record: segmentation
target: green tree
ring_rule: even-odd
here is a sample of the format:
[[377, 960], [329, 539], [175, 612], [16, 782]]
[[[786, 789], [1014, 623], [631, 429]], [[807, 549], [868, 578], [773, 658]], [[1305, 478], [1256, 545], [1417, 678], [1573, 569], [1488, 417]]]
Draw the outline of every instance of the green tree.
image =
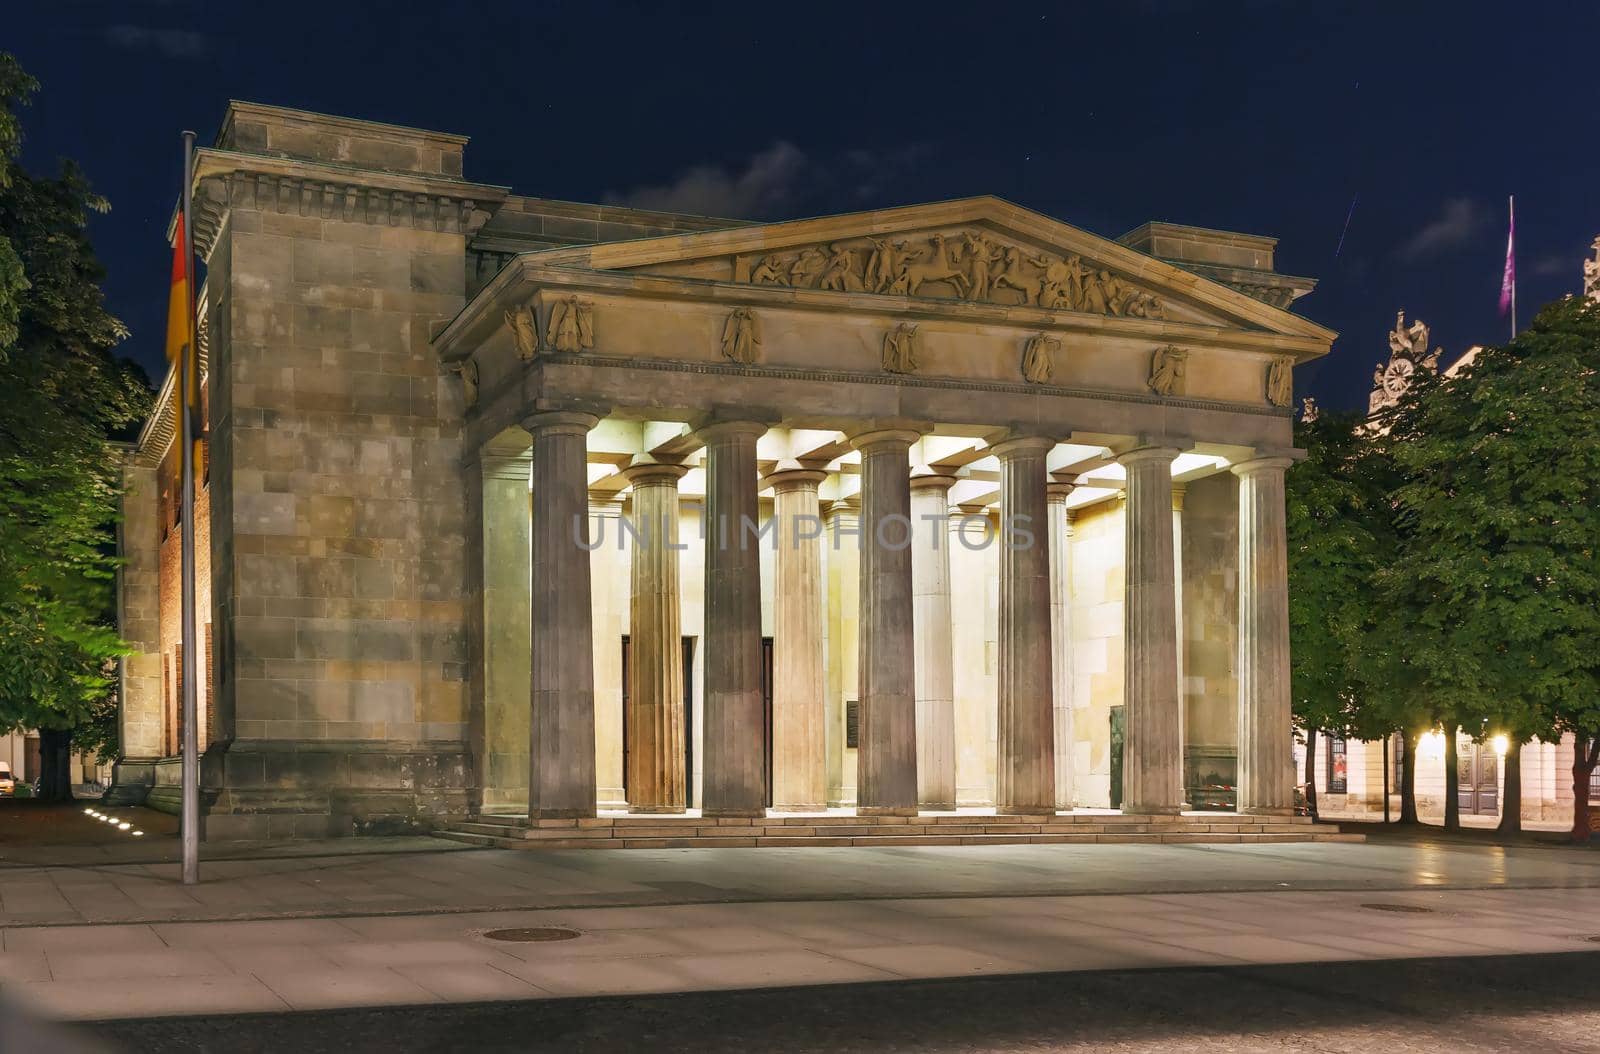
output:
[[[149, 412], [150, 392], [141, 370], [111, 353], [127, 330], [105, 310], [99, 285], [104, 275], [86, 235], [88, 217], [108, 207], [69, 161], [54, 178], [38, 178], [23, 170], [17, 160], [17, 114], [36, 86], [10, 55], [0, 54], [0, 256], [0, 450], [0, 730], [38, 728], [41, 740], [43, 794], [47, 797], [70, 795], [66, 762], [73, 730], [105, 708], [114, 687], [111, 672], [122, 645], [112, 627], [115, 565], [113, 536], [120, 457], [111, 440]], [[20, 275], [7, 270], [7, 254], [20, 265]]]
[[1571, 732], [1576, 738], [1574, 839], [1588, 840], [1587, 790], [1600, 738], [1600, 308], [1574, 297], [1549, 306], [1507, 346], [1485, 349], [1471, 366], [1449, 382], [1431, 385], [1414, 406], [1394, 455], [1404, 478], [1395, 495], [1402, 544], [1390, 569], [1382, 576], [1385, 607], [1405, 635], [1405, 680], [1448, 733], [1459, 724], [1481, 736], [1502, 732], [1513, 742]]
[[1289, 471], [1286, 481], [1292, 700], [1296, 719], [1305, 731], [1307, 797], [1315, 812], [1314, 781], [1318, 733], [1378, 738], [1396, 728], [1373, 703], [1373, 656], [1377, 618], [1371, 599], [1374, 577], [1393, 545], [1388, 493], [1391, 472], [1357, 414], [1324, 413], [1296, 426], [1296, 444], [1306, 449], [1306, 457]]

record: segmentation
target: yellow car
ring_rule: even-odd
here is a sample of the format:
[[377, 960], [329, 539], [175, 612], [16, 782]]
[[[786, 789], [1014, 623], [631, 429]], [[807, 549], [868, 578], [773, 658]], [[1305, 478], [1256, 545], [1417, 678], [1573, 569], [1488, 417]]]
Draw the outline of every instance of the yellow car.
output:
[[8, 764], [0, 761], [0, 795], [9, 796], [15, 796], [15, 781]]

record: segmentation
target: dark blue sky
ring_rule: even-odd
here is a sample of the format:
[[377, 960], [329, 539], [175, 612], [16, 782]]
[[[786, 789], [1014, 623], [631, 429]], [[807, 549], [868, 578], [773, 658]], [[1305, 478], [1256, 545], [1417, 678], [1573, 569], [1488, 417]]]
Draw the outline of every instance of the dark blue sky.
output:
[[[467, 177], [538, 196], [619, 201], [778, 218], [993, 193], [1112, 238], [1151, 218], [1279, 236], [1278, 269], [1321, 279], [1297, 310], [1342, 333], [1330, 358], [1298, 372], [1296, 387], [1327, 405], [1361, 406], [1397, 308], [1426, 320], [1449, 355], [1507, 333], [1497, 308], [1509, 192], [1517, 194], [1521, 313], [1580, 286], [1581, 261], [1600, 228], [1600, 97], [1594, 82], [1600, 4], [1099, 1], [1095, 4], [653, 3], [206, 4], [57, 1], [15, 5], [0, 39], [43, 84], [26, 122], [26, 163], [45, 169], [61, 154], [78, 159], [114, 210], [93, 224], [111, 306], [134, 330], [125, 350], [155, 372], [161, 353], [169, 257], [161, 236], [180, 181], [179, 131], [192, 126], [209, 142], [231, 97], [469, 134]], [[1353, 196], [1358, 199], [1340, 252], [1335, 255]]]

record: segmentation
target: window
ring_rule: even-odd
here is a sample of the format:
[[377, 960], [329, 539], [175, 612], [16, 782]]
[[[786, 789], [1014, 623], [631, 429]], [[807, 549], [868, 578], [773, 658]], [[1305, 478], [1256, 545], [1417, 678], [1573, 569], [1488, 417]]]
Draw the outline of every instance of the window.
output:
[[1348, 792], [1347, 765], [1347, 747], [1345, 738], [1329, 735], [1327, 739], [1326, 791], [1331, 794], [1343, 794]]

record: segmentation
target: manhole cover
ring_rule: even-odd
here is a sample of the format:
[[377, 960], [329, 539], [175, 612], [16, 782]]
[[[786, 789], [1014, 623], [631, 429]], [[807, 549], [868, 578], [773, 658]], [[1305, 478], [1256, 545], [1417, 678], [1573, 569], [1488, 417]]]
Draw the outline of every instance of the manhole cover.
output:
[[1421, 906], [1396, 903], [1368, 903], [1360, 906], [1368, 909], [1396, 913], [1433, 913], [1433, 909]]
[[493, 930], [482, 933], [485, 938], [498, 941], [527, 943], [561, 941], [575, 939], [581, 935], [578, 931], [559, 927], [524, 927]]

